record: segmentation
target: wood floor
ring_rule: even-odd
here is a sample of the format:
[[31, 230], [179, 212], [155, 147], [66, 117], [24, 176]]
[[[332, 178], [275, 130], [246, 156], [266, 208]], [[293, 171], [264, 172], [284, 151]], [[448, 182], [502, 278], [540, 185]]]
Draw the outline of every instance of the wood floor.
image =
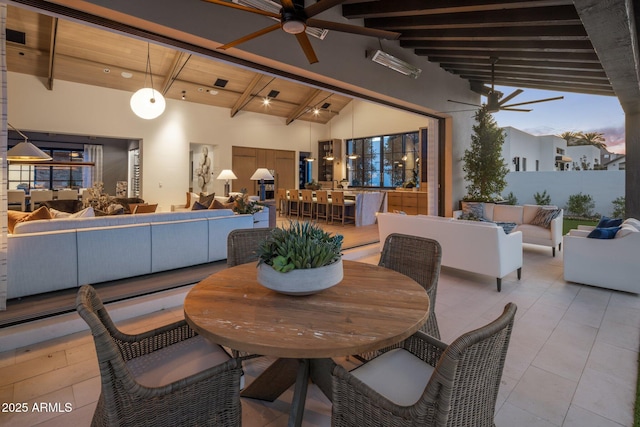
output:
[[[104, 302], [113, 302], [179, 287], [193, 284], [222, 269], [226, 268], [226, 260], [174, 270], [93, 285], [99, 292]], [[5, 327], [64, 313], [74, 311], [77, 287], [65, 290], [21, 298], [7, 301], [7, 311], [0, 311], [0, 327]], [[377, 224], [357, 228], [353, 225], [335, 225], [320, 223], [321, 227], [326, 231], [333, 234], [340, 234], [344, 236], [343, 249], [350, 249], [378, 242], [378, 235]], [[277, 221], [277, 227], [287, 226], [288, 219], [280, 216]]]

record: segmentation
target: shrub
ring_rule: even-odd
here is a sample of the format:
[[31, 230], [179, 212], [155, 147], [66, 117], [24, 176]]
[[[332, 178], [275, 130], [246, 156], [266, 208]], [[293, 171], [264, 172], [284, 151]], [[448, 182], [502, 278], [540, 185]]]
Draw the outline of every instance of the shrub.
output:
[[621, 196], [612, 201], [613, 207], [612, 217], [615, 218], [624, 218], [625, 216], [625, 206], [626, 202], [624, 196]]
[[518, 201], [516, 196], [512, 193], [514, 192], [510, 192], [504, 199], [507, 204], [512, 205], [517, 205]]
[[569, 215], [585, 218], [589, 218], [593, 217], [593, 210], [595, 206], [592, 196], [581, 193], [570, 195], [568, 201], [566, 208], [565, 208]]
[[550, 195], [547, 194], [546, 190], [545, 190], [541, 193], [536, 192], [534, 195], [534, 199], [535, 199], [537, 205], [549, 205], [551, 204], [551, 200]]

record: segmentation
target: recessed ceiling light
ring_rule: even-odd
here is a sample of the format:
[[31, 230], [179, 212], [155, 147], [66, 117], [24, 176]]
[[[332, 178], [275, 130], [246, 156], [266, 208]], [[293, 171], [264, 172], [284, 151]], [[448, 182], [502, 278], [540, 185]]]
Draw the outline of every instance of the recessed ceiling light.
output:
[[211, 89], [207, 91], [209, 92], [208, 93], [211, 95], [217, 95], [219, 92], [216, 90]]
[[129, 79], [133, 77], [133, 74], [129, 72], [124, 71], [120, 73], [123, 78]]

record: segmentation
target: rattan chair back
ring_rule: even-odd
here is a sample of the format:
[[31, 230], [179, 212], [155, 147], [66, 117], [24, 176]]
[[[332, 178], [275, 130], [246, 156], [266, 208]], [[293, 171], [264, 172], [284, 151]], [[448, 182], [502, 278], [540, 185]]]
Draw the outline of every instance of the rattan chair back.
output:
[[242, 264], [258, 260], [257, 250], [260, 244], [266, 237], [270, 235], [272, 229], [266, 228], [256, 228], [254, 229], [235, 229], [230, 232], [227, 239], [227, 265], [231, 267]]

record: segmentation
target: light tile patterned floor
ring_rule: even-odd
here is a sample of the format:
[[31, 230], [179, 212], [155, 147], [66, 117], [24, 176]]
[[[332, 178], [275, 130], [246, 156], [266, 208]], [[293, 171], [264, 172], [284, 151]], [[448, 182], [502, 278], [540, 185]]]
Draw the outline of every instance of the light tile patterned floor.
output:
[[[525, 245], [525, 259], [521, 282], [513, 274], [504, 279], [502, 293], [496, 292], [495, 279], [443, 268], [439, 285], [436, 309], [443, 340], [449, 342], [463, 332], [487, 323], [499, 315], [507, 302], [513, 301], [519, 306], [497, 406], [496, 423], [498, 427], [526, 426], [607, 427], [632, 425], [640, 332], [640, 296], [566, 283], [562, 278], [562, 254], [552, 259], [549, 249]], [[99, 378], [93, 343], [88, 333], [83, 332], [0, 354], [0, 401], [4, 404], [26, 402], [29, 409], [27, 413], [0, 412], [0, 426], [80, 426], [89, 425], [99, 392]], [[269, 404], [243, 398], [243, 425], [273, 427], [286, 425], [292, 390]], [[308, 394], [304, 426], [330, 426], [330, 403], [315, 386], [311, 386]], [[178, 307], [120, 323], [127, 331], [143, 331], [180, 318], [183, 311]], [[268, 365], [269, 359], [259, 358], [248, 362], [246, 368], [248, 381]], [[33, 403], [60, 403], [59, 411], [33, 412]], [[366, 262], [378, 262], [375, 255], [362, 259]], [[65, 412], [64, 403], [71, 403], [72, 411]]]

